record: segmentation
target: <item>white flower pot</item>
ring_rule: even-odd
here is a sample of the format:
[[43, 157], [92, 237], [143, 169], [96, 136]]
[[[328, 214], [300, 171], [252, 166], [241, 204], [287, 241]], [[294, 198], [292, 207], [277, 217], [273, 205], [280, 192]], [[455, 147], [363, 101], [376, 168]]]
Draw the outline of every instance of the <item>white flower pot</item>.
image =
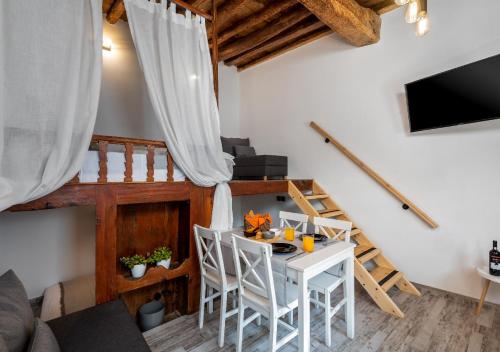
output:
[[136, 265], [131, 269], [131, 273], [133, 278], [140, 278], [143, 276], [144, 276], [146, 269], [146, 265], [144, 264], [139, 264], [141, 265]]
[[166, 260], [162, 260], [158, 262], [157, 261], [157, 266], [162, 266], [167, 269], [169, 269], [170, 263], [171, 263], [171, 259], [170, 258]]

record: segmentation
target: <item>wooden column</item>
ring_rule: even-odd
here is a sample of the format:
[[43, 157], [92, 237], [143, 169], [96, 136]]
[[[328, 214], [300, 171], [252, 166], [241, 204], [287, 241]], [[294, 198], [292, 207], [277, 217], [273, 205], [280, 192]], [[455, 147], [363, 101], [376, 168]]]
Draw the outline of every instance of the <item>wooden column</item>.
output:
[[218, 81], [218, 64], [219, 58], [218, 41], [217, 18], [217, 5], [216, 0], [212, 0], [212, 28], [211, 26], [212, 32], [212, 59], [213, 71], [214, 91], [218, 103], [219, 94], [218, 89], [219, 82]]
[[116, 259], [117, 237], [116, 221], [117, 219], [117, 206], [113, 193], [106, 188], [96, 190], [96, 281], [96, 303], [101, 304], [116, 299], [117, 295], [116, 286], [116, 280], [117, 266]]

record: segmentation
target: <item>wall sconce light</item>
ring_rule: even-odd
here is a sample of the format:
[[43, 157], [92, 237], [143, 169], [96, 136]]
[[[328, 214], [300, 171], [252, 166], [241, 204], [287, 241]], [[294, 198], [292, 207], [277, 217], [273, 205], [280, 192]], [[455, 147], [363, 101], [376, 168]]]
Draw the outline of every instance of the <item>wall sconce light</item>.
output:
[[108, 37], [103, 37], [102, 47], [104, 50], [111, 51], [112, 49], [113, 44], [111, 39]]

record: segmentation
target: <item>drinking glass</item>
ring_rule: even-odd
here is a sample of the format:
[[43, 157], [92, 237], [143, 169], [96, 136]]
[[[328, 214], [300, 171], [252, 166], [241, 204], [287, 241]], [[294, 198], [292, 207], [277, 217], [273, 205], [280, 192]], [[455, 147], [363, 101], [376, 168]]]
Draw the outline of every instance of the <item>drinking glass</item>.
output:
[[309, 252], [313, 252], [314, 250], [314, 236], [310, 235], [302, 235], [303, 243], [303, 247], [304, 251]]
[[294, 241], [295, 237], [295, 229], [292, 227], [286, 227], [284, 232], [284, 236], [285, 240], [290, 241]]

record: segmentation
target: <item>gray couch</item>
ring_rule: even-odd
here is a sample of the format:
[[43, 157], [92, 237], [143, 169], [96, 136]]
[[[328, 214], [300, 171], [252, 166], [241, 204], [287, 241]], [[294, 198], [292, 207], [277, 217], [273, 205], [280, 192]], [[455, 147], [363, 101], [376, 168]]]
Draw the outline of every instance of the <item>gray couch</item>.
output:
[[95, 352], [116, 351], [146, 352], [150, 351], [139, 329], [128, 312], [124, 303], [118, 300], [90, 308], [55, 319], [51, 320], [46, 323], [34, 317], [24, 287], [13, 271], [11, 269], [0, 277], [0, 352], [8, 351], [19, 352], [25, 351], [36, 352], [69, 351], [76, 352], [91, 351]]
[[221, 137], [223, 151], [234, 156], [234, 160], [233, 179], [261, 179], [265, 178], [270, 179], [283, 179], [288, 175], [287, 158], [286, 156], [267, 155], [256, 155], [254, 148], [250, 146], [250, 142], [248, 138], [231, 138]]

